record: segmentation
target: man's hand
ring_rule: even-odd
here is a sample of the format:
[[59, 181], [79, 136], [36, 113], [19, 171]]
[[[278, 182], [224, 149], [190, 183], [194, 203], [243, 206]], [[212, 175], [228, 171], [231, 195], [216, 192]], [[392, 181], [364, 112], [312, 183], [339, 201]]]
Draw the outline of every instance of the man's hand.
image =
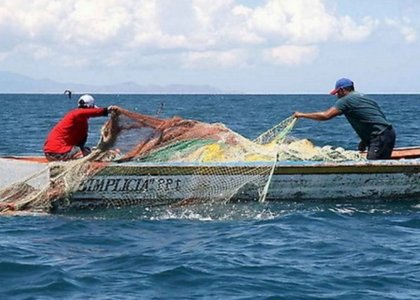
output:
[[120, 111], [120, 107], [112, 105], [107, 108], [109, 112], [113, 112], [118, 113]]
[[294, 112], [293, 117], [297, 118], [301, 118], [302, 117], [302, 113], [300, 112]]
[[367, 145], [362, 139], [359, 143], [358, 148], [359, 151], [361, 152], [366, 150]]

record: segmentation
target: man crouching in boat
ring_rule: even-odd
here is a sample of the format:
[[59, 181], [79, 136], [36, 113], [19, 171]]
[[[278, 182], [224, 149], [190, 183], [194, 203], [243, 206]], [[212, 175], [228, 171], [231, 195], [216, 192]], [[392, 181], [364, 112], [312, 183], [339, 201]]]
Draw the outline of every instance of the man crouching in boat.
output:
[[78, 108], [70, 111], [57, 123], [47, 136], [43, 149], [45, 156], [49, 161], [64, 161], [81, 158], [89, 154], [91, 151], [88, 147], [84, 147], [88, 136], [88, 120], [92, 117], [96, 117], [107, 116], [109, 112], [116, 111], [120, 108], [116, 106], [110, 106], [107, 108], [100, 108], [95, 105], [95, 99], [90, 95], [87, 94], [80, 97], [78, 101]]
[[390, 159], [395, 144], [396, 134], [391, 123], [387, 119], [377, 103], [365, 95], [355, 91], [353, 81], [344, 77], [336, 82], [335, 89], [330, 92], [331, 95], [336, 95], [338, 99], [334, 105], [326, 111], [307, 113], [295, 112], [293, 117], [311, 119], [319, 121], [326, 121], [343, 114], [355, 131], [361, 140], [359, 144], [359, 151], [364, 151], [368, 146], [367, 159], [371, 160], [382, 159]]

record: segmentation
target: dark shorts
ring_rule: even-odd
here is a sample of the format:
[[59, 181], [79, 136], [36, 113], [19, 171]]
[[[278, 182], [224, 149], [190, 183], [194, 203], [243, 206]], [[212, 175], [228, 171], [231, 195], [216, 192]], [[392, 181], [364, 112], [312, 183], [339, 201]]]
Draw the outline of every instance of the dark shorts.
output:
[[388, 159], [391, 157], [392, 151], [395, 145], [396, 135], [395, 131], [392, 127], [388, 127], [384, 132], [379, 135], [372, 138], [368, 146], [368, 150], [367, 159], [372, 160], [384, 159]]
[[72, 146], [74, 147], [69, 151], [64, 153], [45, 153], [45, 157], [46, 157], [48, 161], [66, 161], [81, 158], [86, 155], [90, 152], [90, 148], [85, 148], [87, 149], [86, 151], [82, 151], [80, 147], [76, 146]]

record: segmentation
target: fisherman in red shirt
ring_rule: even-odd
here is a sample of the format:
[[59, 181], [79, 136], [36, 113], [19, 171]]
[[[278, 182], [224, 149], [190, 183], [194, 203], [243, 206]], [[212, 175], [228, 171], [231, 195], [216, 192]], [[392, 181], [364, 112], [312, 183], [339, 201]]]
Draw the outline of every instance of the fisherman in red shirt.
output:
[[91, 152], [89, 148], [85, 146], [88, 135], [88, 118], [95, 117], [107, 116], [110, 111], [118, 111], [119, 107], [115, 106], [110, 106], [107, 108], [99, 108], [94, 104], [95, 100], [91, 95], [86, 94], [80, 97], [78, 101], [78, 108], [71, 111], [66, 114], [63, 119], [58, 122], [48, 135], [43, 148], [44, 154], [49, 161], [65, 161], [80, 158], [87, 155]]

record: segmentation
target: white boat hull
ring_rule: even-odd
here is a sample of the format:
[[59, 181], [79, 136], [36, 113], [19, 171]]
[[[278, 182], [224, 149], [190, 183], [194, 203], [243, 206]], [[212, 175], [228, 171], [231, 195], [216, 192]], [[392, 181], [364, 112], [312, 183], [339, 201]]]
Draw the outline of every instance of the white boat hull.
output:
[[[131, 162], [122, 164], [112, 163], [103, 166], [97, 174], [82, 181], [71, 197], [54, 202], [54, 208], [59, 211], [69, 209], [80, 209], [98, 207], [115, 207], [131, 205], [144, 205], [151, 206], [189, 203], [197, 201], [205, 202], [231, 200], [254, 201], [259, 199], [263, 184], [267, 182], [272, 163], [230, 163], [208, 164], [174, 163], [149, 163]], [[386, 200], [403, 199], [420, 200], [420, 159], [403, 159], [362, 162], [278, 162], [275, 166], [266, 197], [270, 201], [345, 200], [371, 199]], [[16, 162], [17, 170], [24, 165], [26, 171], [44, 169], [48, 164], [40, 162], [23, 161], [20, 159]], [[65, 163], [51, 163], [49, 167], [50, 178], [44, 178], [46, 183], [57, 174]], [[13, 160], [1, 159], [0, 162], [6, 171], [10, 168]], [[253, 174], [265, 174], [263, 175], [245, 175], [256, 170]], [[10, 182], [10, 178], [2, 178], [2, 181]], [[246, 183], [242, 187], [240, 183]], [[255, 185], [258, 181], [260, 186]]]
[[[226, 187], [231, 182], [247, 181], [246, 186], [242, 186], [232, 199], [245, 201], [256, 200], [260, 199], [261, 184], [259, 188], [252, 183], [259, 179], [254, 175], [245, 176], [248, 169], [255, 168], [257, 164], [228, 164], [208, 165], [213, 175], [201, 174], [203, 166], [187, 164], [159, 164], [129, 163], [131, 164], [110, 165], [91, 178], [83, 181], [78, 190], [72, 195], [71, 206], [77, 207], [94, 206], [113, 206], [126, 205], [125, 200], [129, 201], [131, 205], [163, 205], [179, 203], [186, 200], [203, 201], [212, 201], [216, 198], [223, 199], [229, 199], [231, 195]], [[402, 160], [398, 161], [354, 162], [340, 163], [287, 162], [277, 163], [268, 190], [266, 200], [272, 201], [340, 200], [359, 199], [378, 199], [383, 200], [406, 199], [420, 199], [420, 160]], [[223, 194], [221, 198], [215, 196], [216, 190]], [[226, 173], [226, 167], [230, 168], [229, 175], [221, 175]], [[267, 170], [269, 165], [260, 165]], [[268, 180], [267, 174], [261, 179]]]

